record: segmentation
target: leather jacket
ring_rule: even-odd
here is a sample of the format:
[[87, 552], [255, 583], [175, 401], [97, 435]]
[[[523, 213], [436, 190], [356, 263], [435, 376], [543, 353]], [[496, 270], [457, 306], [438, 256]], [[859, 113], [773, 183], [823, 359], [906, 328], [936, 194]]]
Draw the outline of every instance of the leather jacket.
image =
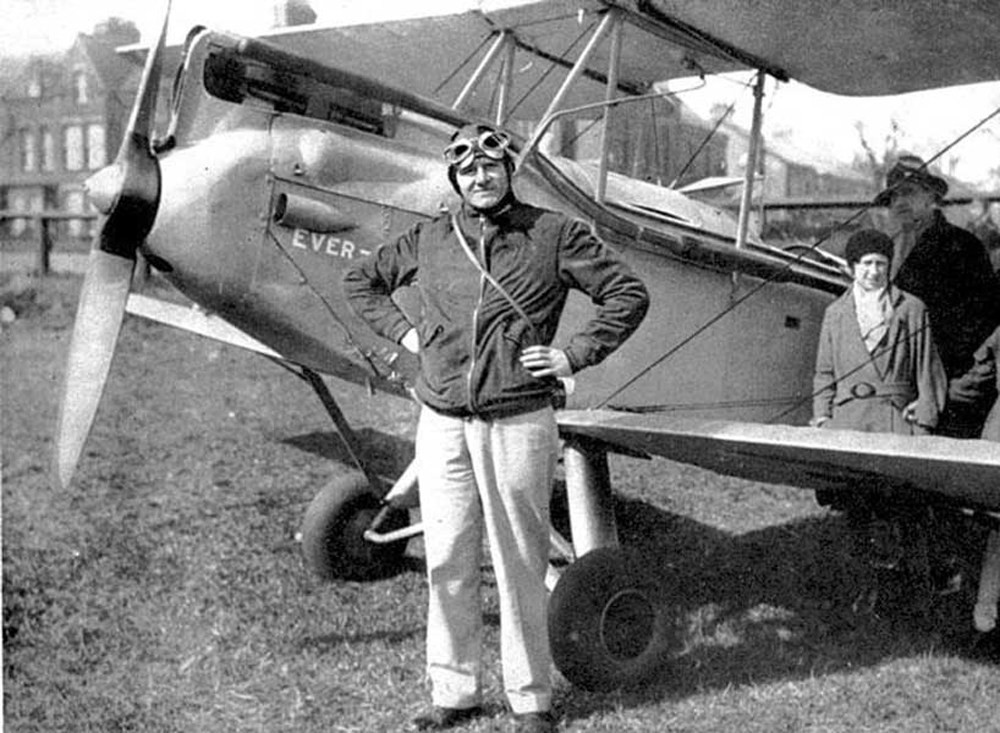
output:
[[[518, 362], [521, 351], [529, 345], [552, 343], [570, 289], [582, 290], [596, 305], [596, 313], [563, 347], [574, 372], [603, 360], [639, 326], [648, 308], [648, 291], [628, 266], [581, 222], [513, 200], [498, 213], [486, 215], [464, 206], [452, 217], [449, 213], [419, 224], [345, 274], [344, 287], [349, 305], [380, 334], [398, 343], [412, 326], [419, 334], [421, 371], [415, 387], [418, 400], [445, 415], [495, 417], [530, 412], [551, 403], [559, 381], [534, 377]], [[529, 324], [497, 289], [487, 281], [462, 247], [451, 222], [457, 221], [476, 257], [530, 319]], [[412, 325], [391, 297], [398, 288], [414, 286], [420, 295], [420, 314]]]

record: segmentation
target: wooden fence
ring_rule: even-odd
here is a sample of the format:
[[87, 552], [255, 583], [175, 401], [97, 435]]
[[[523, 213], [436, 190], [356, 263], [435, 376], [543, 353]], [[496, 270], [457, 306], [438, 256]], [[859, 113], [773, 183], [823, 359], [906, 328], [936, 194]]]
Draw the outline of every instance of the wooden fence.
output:
[[54, 240], [52, 228], [54, 222], [73, 220], [82, 220], [87, 221], [96, 220], [98, 215], [94, 213], [70, 212], [58, 210], [51, 210], [30, 212], [0, 209], [0, 223], [17, 220], [25, 220], [37, 222], [37, 270], [40, 275], [47, 275], [51, 270], [51, 256]]

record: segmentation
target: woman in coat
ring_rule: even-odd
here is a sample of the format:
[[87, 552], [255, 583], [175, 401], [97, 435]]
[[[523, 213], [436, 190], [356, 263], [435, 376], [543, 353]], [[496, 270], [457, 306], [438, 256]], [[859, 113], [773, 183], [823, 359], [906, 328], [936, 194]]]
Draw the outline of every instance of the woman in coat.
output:
[[947, 396], [947, 377], [932, 338], [926, 308], [918, 298], [891, 285], [888, 280], [893, 252], [892, 239], [877, 230], [863, 230], [852, 235], [847, 244], [845, 254], [853, 279], [853, 287], [828, 307], [824, 316], [817, 353], [814, 386], [813, 426], [867, 432], [886, 432], [910, 435], [929, 433], [936, 425]]

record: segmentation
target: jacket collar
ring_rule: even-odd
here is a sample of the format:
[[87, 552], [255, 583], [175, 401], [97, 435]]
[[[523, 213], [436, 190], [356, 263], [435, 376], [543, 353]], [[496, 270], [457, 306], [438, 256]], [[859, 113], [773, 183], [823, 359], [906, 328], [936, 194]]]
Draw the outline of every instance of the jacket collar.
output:
[[[856, 314], [855, 301], [853, 294], [853, 282], [840, 298], [842, 305], [841, 313], [846, 316], [848, 315], [853, 318]], [[904, 297], [903, 291], [898, 287], [891, 283], [887, 287], [886, 292], [890, 302], [894, 308], [899, 306]]]

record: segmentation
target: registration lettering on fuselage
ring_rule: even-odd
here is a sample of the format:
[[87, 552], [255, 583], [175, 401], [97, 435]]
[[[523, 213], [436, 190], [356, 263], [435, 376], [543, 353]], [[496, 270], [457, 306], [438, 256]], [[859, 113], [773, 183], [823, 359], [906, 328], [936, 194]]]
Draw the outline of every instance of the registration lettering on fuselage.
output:
[[292, 238], [292, 246], [298, 248], [335, 257], [350, 259], [360, 256], [367, 256], [371, 254], [370, 250], [357, 246], [353, 241], [325, 233], [315, 232], [305, 229], [295, 228]]

